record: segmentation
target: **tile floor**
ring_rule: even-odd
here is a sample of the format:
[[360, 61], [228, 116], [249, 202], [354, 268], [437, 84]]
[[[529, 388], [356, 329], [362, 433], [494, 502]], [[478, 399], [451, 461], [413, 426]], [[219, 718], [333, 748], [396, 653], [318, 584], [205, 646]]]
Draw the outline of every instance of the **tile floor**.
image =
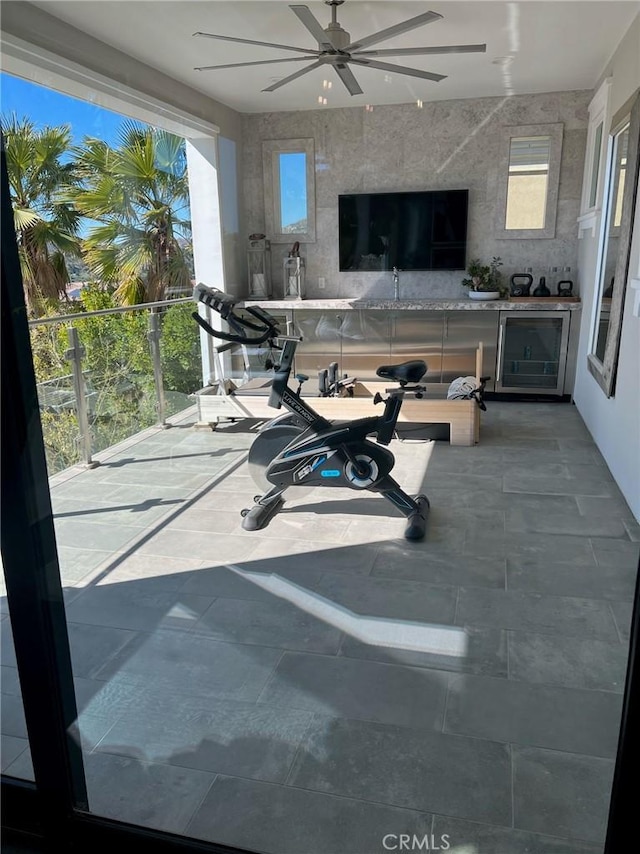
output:
[[[382, 498], [365, 493], [319, 489], [294, 499], [265, 531], [243, 532], [239, 512], [255, 493], [244, 458], [254, 434], [249, 423], [226, 425], [213, 432], [195, 430], [188, 420], [168, 431], [149, 431], [106, 455], [98, 470], [66, 473], [52, 480], [52, 489], [90, 803], [95, 813], [271, 854], [375, 854], [398, 847], [401, 833], [457, 854], [598, 854], [602, 852], [625, 674], [629, 623], [640, 545], [639, 529], [573, 405], [493, 402], [485, 415], [480, 446], [465, 449], [421, 440], [419, 430], [393, 442], [397, 478], [410, 492], [427, 491], [432, 504], [428, 534], [421, 544], [402, 539], [404, 522]], [[2, 620], [2, 770], [19, 777], [32, 774], [7, 617]]]

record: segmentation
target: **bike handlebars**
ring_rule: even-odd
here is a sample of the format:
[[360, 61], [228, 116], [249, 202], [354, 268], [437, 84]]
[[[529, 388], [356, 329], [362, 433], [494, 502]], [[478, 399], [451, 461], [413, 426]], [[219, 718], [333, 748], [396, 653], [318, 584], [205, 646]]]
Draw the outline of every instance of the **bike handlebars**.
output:
[[[202, 317], [196, 312], [191, 313], [193, 318], [210, 336], [234, 343], [258, 345], [278, 336], [279, 326], [275, 318], [266, 311], [257, 306], [247, 306], [243, 308], [248, 314], [257, 319], [257, 323], [253, 322], [237, 313], [235, 307], [240, 300], [215, 288], [199, 283], [194, 288], [193, 297], [196, 302], [201, 302], [217, 312], [236, 334], [232, 334], [215, 329]], [[250, 335], [244, 330], [251, 330], [259, 334]]]

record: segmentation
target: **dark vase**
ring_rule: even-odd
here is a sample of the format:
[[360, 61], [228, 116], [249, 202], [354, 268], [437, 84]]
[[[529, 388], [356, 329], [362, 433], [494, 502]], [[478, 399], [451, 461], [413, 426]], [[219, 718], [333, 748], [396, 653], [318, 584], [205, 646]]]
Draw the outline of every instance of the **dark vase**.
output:
[[540, 279], [538, 287], [534, 290], [533, 295], [535, 297], [547, 297], [551, 295], [550, 289], [546, 287], [546, 280], [543, 275]]

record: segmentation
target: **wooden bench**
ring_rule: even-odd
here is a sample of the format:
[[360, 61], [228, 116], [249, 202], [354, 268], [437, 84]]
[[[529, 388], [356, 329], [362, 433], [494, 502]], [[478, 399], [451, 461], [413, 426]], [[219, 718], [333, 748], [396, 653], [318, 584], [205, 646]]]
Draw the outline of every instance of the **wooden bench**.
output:
[[[215, 425], [220, 419], [275, 418], [279, 412], [268, 406], [270, 379], [252, 380], [236, 389], [230, 381], [215, 384], [195, 392], [200, 423]], [[440, 396], [430, 395], [420, 399], [407, 397], [403, 402], [398, 421], [427, 424], [448, 424], [450, 428], [450, 441], [452, 445], [470, 446], [479, 442], [480, 420], [481, 411], [475, 400], [449, 400]], [[353, 397], [306, 397], [313, 409], [326, 418], [337, 420], [349, 420], [381, 414], [381, 408], [372, 402], [377, 391], [383, 395], [390, 384], [386, 381], [355, 381]], [[483, 350], [481, 342], [476, 352], [476, 384], [480, 384]]]

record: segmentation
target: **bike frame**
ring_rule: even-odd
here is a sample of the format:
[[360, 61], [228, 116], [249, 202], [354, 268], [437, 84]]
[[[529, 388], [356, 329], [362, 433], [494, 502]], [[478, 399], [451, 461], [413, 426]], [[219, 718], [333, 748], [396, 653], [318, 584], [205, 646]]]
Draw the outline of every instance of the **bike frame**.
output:
[[[336, 478], [330, 485], [370, 490], [381, 494], [399, 509], [409, 520], [404, 536], [411, 541], [424, 538], [429, 499], [423, 493], [415, 498], [408, 496], [390, 475], [394, 462], [393, 454], [387, 449], [376, 445], [388, 445], [393, 437], [404, 394], [410, 392], [422, 392], [423, 388], [417, 385], [408, 388], [406, 380], [400, 380], [401, 389], [389, 389], [383, 415], [336, 423], [324, 418], [300, 397], [301, 382], [296, 393], [288, 385], [296, 349], [300, 339], [278, 335], [278, 325], [267, 311], [249, 306], [246, 310], [258, 320], [258, 324], [234, 313], [235, 299], [228, 294], [197, 284], [193, 296], [216, 311], [227, 321], [233, 332], [229, 333], [213, 329], [196, 311], [191, 315], [209, 334], [227, 341], [244, 344], [269, 342], [269, 346], [279, 349], [281, 353], [279, 364], [275, 368], [268, 404], [277, 410], [283, 406], [293, 415], [301, 429], [266, 466], [267, 478], [273, 485], [266, 493], [255, 498], [253, 508], [242, 510], [244, 530], [262, 529], [283, 505], [283, 494], [288, 487], [299, 485], [312, 476]], [[345, 465], [336, 470], [322, 467], [334, 453], [343, 458]], [[264, 431], [277, 430], [278, 419], [273, 419]], [[243, 332], [245, 327], [259, 334], [252, 337]], [[377, 444], [368, 441], [367, 437], [373, 433]], [[384, 399], [376, 393], [374, 404]], [[275, 344], [277, 340], [285, 342], [282, 346]]]
[[[317, 434], [332, 429], [332, 423], [320, 415], [295, 392], [290, 389], [288, 383], [299, 339], [286, 339], [283, 347], [279, 366], [274, 376], [269, 399], [269, 406], [278, 409], [283, 406], [295, 415]], [[392, 439], [402, 403], [402, 395], [392, 393], [385, 402], [385, 409], [382, 415], [368, 417], [349, 422], [349, 430], [353, 439], [363, 439], [368, 435], [375, 433], [378, 444], [388, 445]], [[340, 426], [334, 429], [341, 431]]]

